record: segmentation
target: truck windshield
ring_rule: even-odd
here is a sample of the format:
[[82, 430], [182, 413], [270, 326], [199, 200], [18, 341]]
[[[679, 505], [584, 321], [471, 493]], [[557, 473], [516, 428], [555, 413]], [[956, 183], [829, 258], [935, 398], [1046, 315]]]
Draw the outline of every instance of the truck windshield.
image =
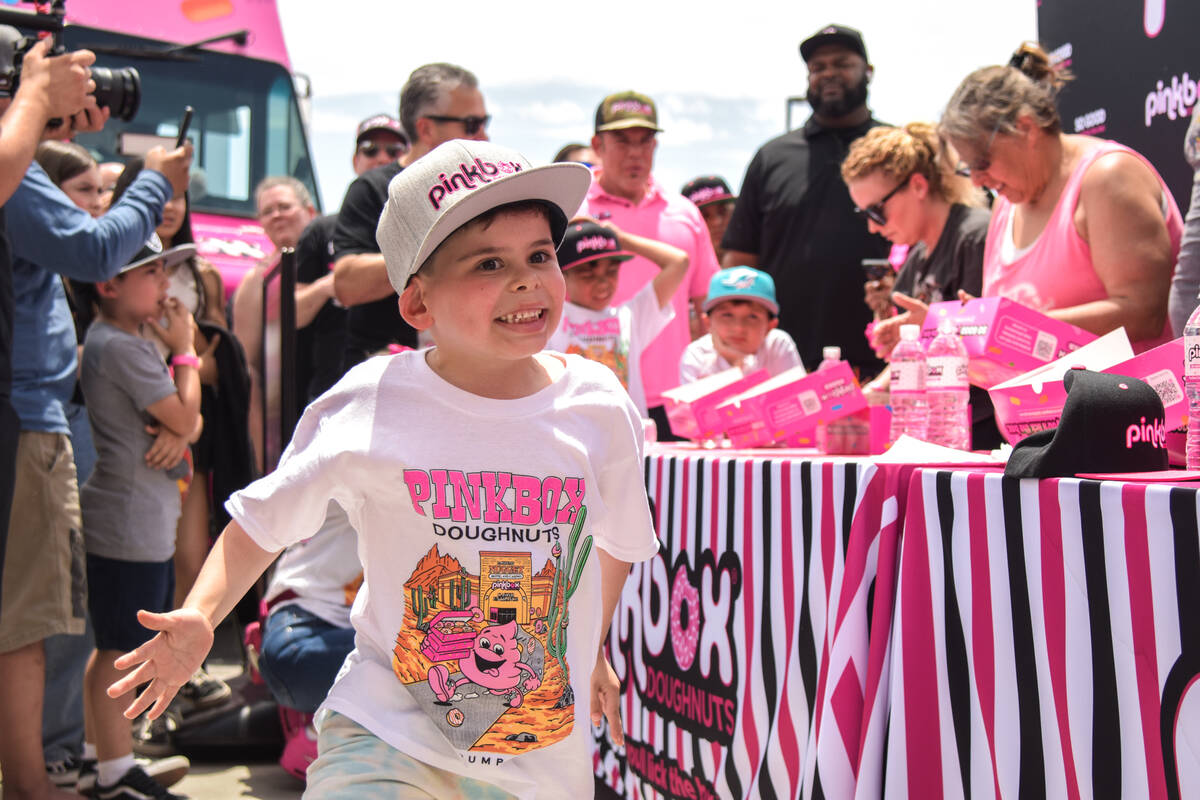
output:
[[142, 97], [138, 113], [131, 123], [112, 119], [99, 134], [80, 135], [75, 140], [98, 155], [101, 161], [123, 161], [144, 135], [176, 137], [185, 104], [195, 109], [188, 133], [195, 147], [190, 194], [192, 210], [248, 218], [255, 217], [254, 186], [268, 175], [292, 175], [306, 185], [319, 211], [319, 196], [306, 137], [289, 72], [276, 63], [202, 49], [191, 50], [169, 57], [153, 55], [171, 46], [166, 43], [83, 26], [67, 26], [62, 37], [67, 49], [93, 48], [97, 53], [96, 65], [112, 68], [134, 66], [141, 75]]

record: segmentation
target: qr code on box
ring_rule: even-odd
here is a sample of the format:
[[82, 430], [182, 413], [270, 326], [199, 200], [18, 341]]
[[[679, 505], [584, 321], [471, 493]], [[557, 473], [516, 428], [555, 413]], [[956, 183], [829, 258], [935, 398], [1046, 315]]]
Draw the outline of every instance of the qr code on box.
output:
[[1164, 408], [1168, 407], [1183, 400], [1183, 393], [1179, 383], [1173, 371], [1169, 369], [1164, 369], [1146, 377], [1145, 381], [1154, 389], [1161, 398]]
[[816, 392], [810, 390], [802, 392], [797, 396], [805, 415], [812, 415], [818, 413], [821, 409], [821, 402]]
[[1057, 340], [1055, 336], [1043, 331], [1039, 331], [1036, 337], [1033, 349], [1033, 356], [1040, 360], [1048, 362], [1054, 358], [1057, 350]]

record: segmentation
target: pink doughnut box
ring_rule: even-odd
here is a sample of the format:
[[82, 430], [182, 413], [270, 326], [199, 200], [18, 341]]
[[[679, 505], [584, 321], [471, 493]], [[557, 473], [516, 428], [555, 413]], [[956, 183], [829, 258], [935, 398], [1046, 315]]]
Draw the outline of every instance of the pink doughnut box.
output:
[[429, 630], [420, 647], [423, 654], [432, 661], [455, 660], [468, 656], [472, 651], [477, 633], [472, 629], [463, 632], [447, 634], [438, 629], [439, 622], [468, 623], [472, 620], [472, 612], [447, 610], [438, 613], [429, 623]]
[[725, 400], [767, 380], [770, 376], [766, 369], [759, 369], [744, 375], [740, 369], [733, 368], [663, 392], [666, 413], [671, 431], [677, 436], [697, 441], [715, 438], [724, 432], [724, 421], [717, 411], [717, 406]]
[[1144, 381], [1156, 390], [1163, 402], [1168, 433], [1168, 449], [1172, 463], [1184, 463], [1184, 437], [1178, 434], [1187, 424], [1187, 403], [1183, 388], [1184, 351], [1182, 337], [1135, 356], [1123, 328], [1119, 329], [1051, 364], [993, 387], [990, 391], [999, 428], [1007, 441], [1014, 444], [1034, 432], [1056, 426], [1067, 397], [1061, 378], [1069, 368], [1079, 366], [1111, 374], [1130, 376]]
[[835, 366], [806, 375], [801, 367], [793, 368], [728, 399], [717, 407], [726, 424], [725, 432], [735, 448], [759, 447], [780, 444], [797, 447], [815, 447], [815, 429], [819, 422], [827, 422], [856, 412], [868, 406], [849, 363], [841, 362]]
[[922, 328], [921, 339], [926, 348], [936, 336], [939, 323], [948, 318], [955, 323], [970, 357], [968, 377], [972, 384], [986, 389], [1047, 364], [1096, 339], [1095, 335], [1076, 326], [1052, 318], [1008, 298], [987, 297], [973, 299], [965, 303], [955, 300], [931, 304]]

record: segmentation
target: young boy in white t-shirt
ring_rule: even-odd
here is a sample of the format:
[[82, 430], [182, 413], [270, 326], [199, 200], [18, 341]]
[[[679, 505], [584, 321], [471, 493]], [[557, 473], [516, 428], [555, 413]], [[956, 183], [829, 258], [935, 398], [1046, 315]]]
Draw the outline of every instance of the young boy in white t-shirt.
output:
[[[561, 324], [548, 343], [548, 349], [566, 353], [575, 353], [607, 365], [627, 389], [642, 417], [647, 417], [647, 405], [641, 374], [641, 353], [675, 316], [671, 298], [686, 276], [689, 260], [686, 252], [672, 245], [620, 231], [610, 223], [601, 224], [585, 219], [573, 220], [556, 252], [564, 275], [567, 299]], [[616, 290], [621, 262], [641, 255], [658, 266], [661, 271], [635, 295], [620, 306], [609, 305]]]
[[703, 308], [710, 332], [691, 343], [685, 350], [680, 362], [680, 382], [688, 383], [738, 366], [747, 372], [764, 367], [773, 376], [802, 364], [796, 345], [790, 335], [777, 328], [779, 307], [776, 298], [774, 281], [769, 274], [746, 266], [738, 266], [717, 272], [710, 281], [709, 290]]
[[587, 168], [570, 163], [534, 168], [521, 155], [492, 143], [456, 140], [441, 145], [393, 178], [377, 234], [403, 317], [417, 329], [431, 332], [435, 347], [362, 362], [307, 409], [275, 472], [233, 496], [227, 505], [233, 519], [215, 545], [182, 609], [164, 615], [141, 613], [143, 623], [161, 633], [117, 663], [132, 670], [109, 690], [117, 695], [150, 681], [126, 714], [161, 713], [210, 648], [213, 628], [283, 547], [314, 534], [331, 499], [343, 507], [358, 534], [365, 579], [352, 610], [357, 642], [319, 714], [319, 758], [309, 767], [306, 797], [591, 797], [593, 790], [590, 724], [607, 718], [614, 741], [621, 743], [619, 685], [601, 646], [631, 562], [648, 558], [658, 551], [642, 480], [642, 429], [638, 414], [609, 369], [576, 356], [541, 352], [561, 315], [564, 285], [553, 249], [591, 182]]

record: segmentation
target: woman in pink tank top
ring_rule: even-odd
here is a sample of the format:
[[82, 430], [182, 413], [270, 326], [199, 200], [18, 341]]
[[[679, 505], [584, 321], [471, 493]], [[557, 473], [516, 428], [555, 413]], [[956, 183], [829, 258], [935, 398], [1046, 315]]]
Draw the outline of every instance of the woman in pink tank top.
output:
[[1063, 134], [1055, 102], [1056, 91], [1068, 79], [1035, 44], [1024, 44], [1007, 66], [985, 67], [967, 76], [950, 100], [939, 128], [967, 162], [959, 167], [977, 184], [998, 192], [984, 251], [983, 295], [1008, 297], [1100, 335], [1123, 325], [1138, 352], [1171, 339], [1166, 303], [1182, 230], [1182, 217], [1163, 180], [1145, 158], [1122, 145], [1088, 136]]

